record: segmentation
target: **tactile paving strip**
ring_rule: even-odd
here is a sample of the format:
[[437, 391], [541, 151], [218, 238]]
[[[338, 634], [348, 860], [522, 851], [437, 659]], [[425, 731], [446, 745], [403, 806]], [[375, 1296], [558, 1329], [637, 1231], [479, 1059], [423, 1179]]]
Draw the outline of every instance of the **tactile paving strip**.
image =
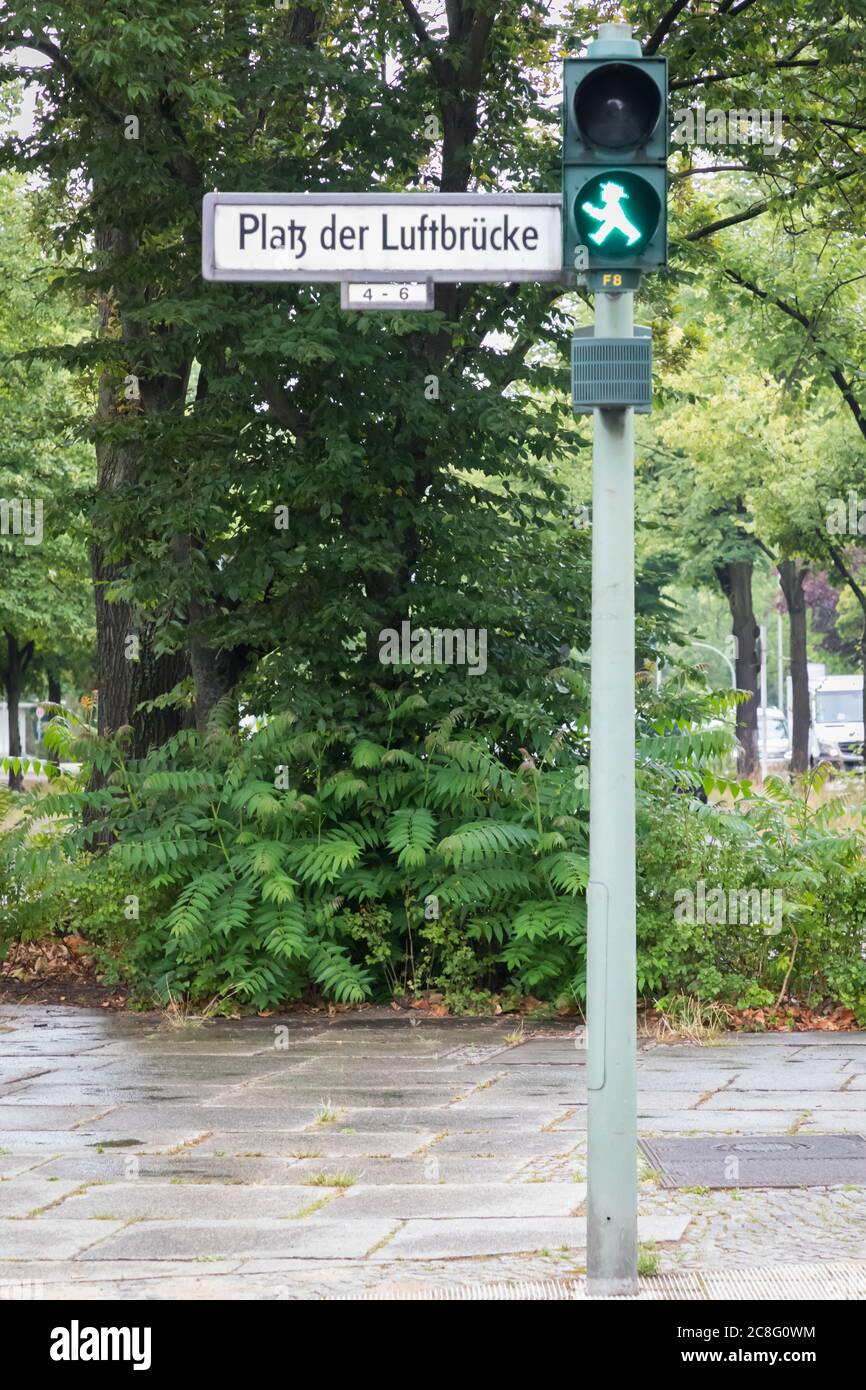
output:
[[[639, 1293], [624, 1296], [616, 1301], [715, 1301], [719, 1300], [862, 1301], [866, 1295], [866, 1262], [849, 1262], [770, 1266], [721, 1271], [685, 1270], [639, 1279]], [[389, 1283], [361, 1295], [347, 1294], [340, 1298], [365, 1301], [579, 1301], [594, 1298], [587, 1293], [585, 1278], [568, 1281], [553, 1280], [426, 1287], [418, 1283]]]

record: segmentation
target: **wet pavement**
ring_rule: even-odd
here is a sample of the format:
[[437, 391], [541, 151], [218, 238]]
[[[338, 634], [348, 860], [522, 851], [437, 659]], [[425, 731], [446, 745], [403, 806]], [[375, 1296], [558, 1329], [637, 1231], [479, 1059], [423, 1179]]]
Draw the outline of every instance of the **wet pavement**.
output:
[[[583, 1036], [567, 1026], [519, 1029], [513, 1021], [376, 1019], [218, 1021], [176, 1028], [150, 1017], [60, 1007], [0, 1006], [0, 1298], [316, 1298], [579, 1276], [585, 1265], [586, 1088]], [[639, 1059], [639, 1129], [643, 1136], [866, 1135], [866, 1033], [726, 1036], [717, 1046], [643, 1044]], [[866, 1272], [866, 1188], [853, 1182], [769, 1190], [731, 1186], [731, 1163], [748, 1162], [749, 1146], [719, 1144], [719, 1185], [669, 1190], [641, 1156], [639, 1239], [657, 1251], [659, 1271], [853, 1261]]]

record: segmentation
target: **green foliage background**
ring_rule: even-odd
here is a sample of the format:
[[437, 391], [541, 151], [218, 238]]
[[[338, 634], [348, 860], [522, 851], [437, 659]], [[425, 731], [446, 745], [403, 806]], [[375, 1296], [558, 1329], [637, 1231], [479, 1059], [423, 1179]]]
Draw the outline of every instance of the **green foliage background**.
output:
[[[538, 0], [274, 4], [269, 0], [34, 0], [2, 9], [3, 80], [16, 85], [35, 52], [44, 62], [31, 130], [6, 129], [0, 150], [12, 223], [27, 179], [33, 282], [78, 316], [68, 333], [41, 322], [15, 327], [33, 372], [72, 372], [80, 393], [62, 412], [78, 448], [84, 399], [96, 480], [74, 539], [67, 597], [90, 563], [98, 609], [98, 728], [55, 726], [55, 749], [84, 762], [78, 782], [61, 782], [4, 836], [5, 934], [64, 929], [85, 917], [110, 958], [145, 988], [267, 1007], [312, 987], [341, 1002], [436, 986], [459, 1008], [509, 989], [575, 1005], [584, 990], [589, 532], [575, 521], [586, 498], [590, 434], [569, 410], [568, 332], [590, 316], [585, 295], [553, 285], [438, 285], [433, 313], [342, 314], [336, 286], [204, 284], [200, 272], [200, 198], [209, 189], [554, 191], [559, 185], [558, 62], [605, 20], [629, 17], [648, 51], [668, 54], [675, 99], [784, 110], [783, 149], [743, 146], [716, 171], [685, 150], [671, 160], [671, 267], [645, 284], [640, 316], [653, 324], [659, 412], [641, 425], [638, 683], [641, 712], [641, 988], [746, 998], [749, 989], [830, 991], [862, 1012], [861, 844], [854, 829], [838, 834], [788, 801], [729, 786], [720, 703], [684, 677], [654, 696], [643, 667], [689, 627], [664, 587], [711, 583], [719, 562], [796, 556], [827, 565], [814, 530], [824, 496], [862, 468], [862, 299], [864, 0], [684, 5], [568, 3], [556, 17]], [[791, 941], [679, 932], [668, 918], [671, 885], [714, 874], [740, 888], [772, 878], [790, 898]], [[487, 630], [488, 671], [383, 667], [377, 634], [402, 624]], [[44, 437], [45, 393], [26, 396], [26, 430]], [[693, 798], [700, 783], [737, 801], [708, 809]], [[72, 625], [56, 604], [36, 635]], [[130, 633], [141, 640], [134, 665], [122, 653]], [[15, 424], [20, 404], [8, 390], [1, 405]]]

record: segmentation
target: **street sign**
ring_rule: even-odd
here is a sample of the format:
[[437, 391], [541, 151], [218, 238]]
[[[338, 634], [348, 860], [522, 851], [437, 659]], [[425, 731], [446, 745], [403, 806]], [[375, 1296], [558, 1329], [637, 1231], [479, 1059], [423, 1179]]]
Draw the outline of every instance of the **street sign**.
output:
[[414, 282], [342, 282], [341, 287], [341, 309], [354, 311], [399, 310], [428, 310], [434, 308], [433, 283], [428, 281]]
[[482, 194], [208, 193], [203, 200], [202, 274], [206, 280], [252, 282], [389, 282], [409, 280], [499, 282], [561, 280], [562, 271], [560, 194]]

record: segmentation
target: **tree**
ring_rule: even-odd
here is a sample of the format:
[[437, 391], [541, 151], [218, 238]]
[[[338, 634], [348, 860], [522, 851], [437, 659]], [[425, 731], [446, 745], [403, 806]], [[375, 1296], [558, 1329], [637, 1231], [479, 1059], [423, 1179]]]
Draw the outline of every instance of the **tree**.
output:
[[0, 553], [3, 559], [0, 598], [0, 672], [8, 708], [10, 765], [9, 786], [19, 790], [22, 784], [19, 703], [37, 665], [53, 656], [56, 671], [59, 655], [85, 643], [92, 631], [92, 598], [86, 574], [86, 556], [81, 537], [81, 489], [88, 482], [92, 465], [91, 449], [75, 435], [80, 406], [65, 370], [27, 353], [32, 344], [62, 343], [83, 326], [84, 318], [76, 308], [50, 293], [50, 265], [40, 256], [31, 230], [32, 210], [21, 182], [7, 175], [0, 178], [0, 520]]
[[[194, 715], [200, 728], [221, 696], [232, 692], [269, 651], [274, 619], [293, 603], [283, 592], [291, 567], [307, 575], [298, 544], [261, 564], [264, 486], [255, 489], [241, 470], [260, 466], [265, 435], [282, 457], [271, 473], [303, 482], [308, 500], [296, 519], [304, 526], [324, 506], [358, 546], [344, 584], [378, 611], [365, 639], [367, 672], [373, 669], [372, 628], [401, 613], [429, 531], [418, 523], [439, 504], [450, 460], [516, 448], [514, 433], [479, 439], [514, 378], [529, 380], [526, 349], [540, 339], [561, 340], [565, 323], [550, 312], [557, 291], [523, 287], [440, 286], [436, 315], [396, 330], [374, 392], [357, 388], [371, 344], [378, 351], [389, 330], [345, 321], [331, 291], [203, 286], [198, 275], [199, 196], [206, 187], [551, 188], [557, 186], [557, 114], [549, 77], [561, 34], [541, 3], [453, 1], [445, 10], [426, 3], [267, 6], [143, 0], [132, 14], [124, 3], [45, 2], [7, 5], [1, 20], [7, 50], [26, 44], [47, 60], [37, 129], [7, 152], [19, 167], [49, 170], [53, 194], [51, 236], [84, 248], [78, 279], [100, 304], [101, 328], [82, 356], [101, 373], [96, 433], [99, 476], [93, 555], [104, 731], [131, 723], [140, 751]], [[709, 16], [686, 5], [629, 4], [648, 51], [670, 55], [674, 91], [686, 97], [716, 90], [741, 106], [756, 84], [785, 108], [789, 134], [809, 111], [811, 139], [788, 138], [779, 157], [756, 145], [738, 148], [736, 160], [750, 175], [738, 186], [722, 184], [714, 207], [688, 157], [678, 174], [676, 252], [686, 265], [725, 227], [767, 218], [819, 187], [838, 188], [848, 179], [847, 166], [826, 173], [856, 123], [860, 73], [844, 7], [786, 0], [769, 10], [749, 4], [721, 4]], [[315, 495], [322, 479], [336, 481], [347, 458], [357, 458], [374, 488], [350, 486], [338, 501]], [[603, 3], [568, 7], [566, 34], [587, 34], [612, 8]], [[427, 409], [419, 384], [439, 377], [441, 409]], [[491, 326], [511, 335], [510, 351], [498, 354], [485, 339]], [[330, 445], [324, 434], [345, 411], [351, 423]], [[130, 636], [137, 638], [141, 659], [131, 664], [121, 655]], [[223, 551], [227, 543], [235, 555], [229, 583]]]

